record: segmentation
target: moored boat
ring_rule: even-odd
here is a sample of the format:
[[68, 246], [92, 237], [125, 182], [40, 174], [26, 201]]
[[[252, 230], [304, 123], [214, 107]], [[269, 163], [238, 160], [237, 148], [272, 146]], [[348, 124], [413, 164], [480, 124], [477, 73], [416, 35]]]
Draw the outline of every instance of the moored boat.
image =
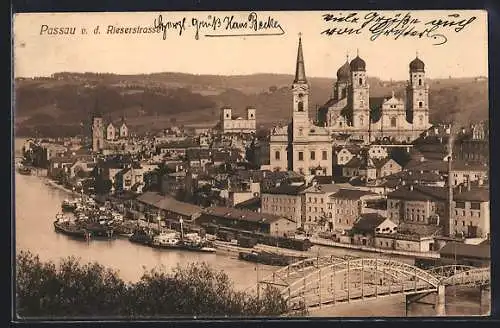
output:
[[254, 251], [250, 252], [239, 252], [239, 259], [251, 262], [264, 264], [268, 265], [279, 266], [286, 266], [292, 264], [295, 260], [293, 257], [261, 251], [259, 252]]
[[158, 235], [153, 237], [151, 244], [152, 247], [161, 248], [168, 248], [173, 249], [171, 248], [177, 249], [182, 248], [182, 245], [180, 240], [176, 232], [163, 232]]
[[23, 175], [31, 175], [31, 169], [28, 167], [21, 165], [18, 168], [18, 172]]
[[100, 222], [90, 222], [85, 225], [85, 229], [87, 230], [90, 235], [90, 237], [101, 237], [110, 238], [114, 237], [114, 229], [104, 223]]
[[78, 200], [70, 200], [66, 199], [62, 202], [61, 206], [62, 210], [66, 212], [74, 212], [77, 208], [79, 204]]
[[129, 241], [140, 244], [147, 245], [151, 245], [153, 240], [153, 235], [144, 229], [140, 228], [135, 230], [131, 237], [129, 237]]
[[63, 217], [62, 215], [58, 215], [55, 220], [53, 224], [56, 232], [62, 233], [69, 236], [81, 239], [88, 239], [88, 233], [86, 229], [80, 225], [68, 219]]
[[182, 241], [181, 244], [181, 249], [186, 249], [184, 250], [192, 251], [210, 253], [215, 253], [216, 249], [213, 244], [207, 241], [195, 242], [186, 241]]

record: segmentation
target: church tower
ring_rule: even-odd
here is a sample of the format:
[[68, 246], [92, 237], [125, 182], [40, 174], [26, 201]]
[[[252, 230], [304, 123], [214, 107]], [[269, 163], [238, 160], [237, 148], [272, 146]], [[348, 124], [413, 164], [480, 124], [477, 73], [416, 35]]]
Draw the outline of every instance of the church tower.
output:
[[359, 57], [359, 51], [356, 57], [350, 62], [351, 80], [351, 94], [352, 120], [353, 127], [360, 129], [368, 129], [370, 116], [369, 101], [369, 87], [366, 74], [366, 64], [364, 60]]
[[340, 100], [346, 98], [350, 84], [351, 73], [350, 68], [349, 61], [347, 55], [346, 61], [337, 71], [337, 79], [334, 85], [332, 98], [336, 100]]
[[308, 108], [309, 86], [306, 78], [301, 38], [299, 36], [299, 41], [296, 65], [295, 78], [292, 85], [293, 99], [293, 113], [292, 117], [293, 131], [293, 142], [307, 141], [309, 124]]
[[406, 92], [407, 94], [407, 120], [413, 123], [414, 129], [426, 129], [429, 124], [429, 102], [428, 100], [429, 86], [426, 82], [425, 77], [425, 65], [423, 61], [419, 59], [417, 54], [416, 58], [409, 63], [409, 79]]
[[293, 171], [303, 174], [307, 172], [309, 165], [309, 157], [307, 157], [310, 123], [308, 113], [308, 109], [309, 85], [306, 78], [304, 61], [301, 38], [299, 34], [299, 40], [296, 64], [295, 76], [292, 87], [293, 99], [293, 109], [291, 131], [292, 135], [291, 142], [292, 143], [291, 152], [288, 156]]
[[93, 152], [98, 152], [104, 148], [104, 127], [102, 115], [98, 112], [96, 111], [92, 118], [92, 148]]

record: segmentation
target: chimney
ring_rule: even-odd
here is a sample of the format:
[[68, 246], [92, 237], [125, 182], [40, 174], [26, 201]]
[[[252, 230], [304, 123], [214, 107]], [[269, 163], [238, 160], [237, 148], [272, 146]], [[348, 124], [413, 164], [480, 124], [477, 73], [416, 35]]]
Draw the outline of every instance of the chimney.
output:
[[467, 183], [467, 190], [470, 191], [471, 191], [471, 181], [468, 180]]
[[410, 191], [413, 191], [413, 185], [410, 185], [409, 188]]
[[[448, 139], [448, 150], [449, 154], [448, 159], [448, 209], [447, 222], [446, 226], [447, 226], [449, 230], [449, 223], [451, 222], [452, 216], [452, 209], [453, 195], [452, 174], [452, 154], [453, 136], [451, 132], [450, 135]], [[451, 124], [450, 126], [450, 133], [451, 131]], [[449, 233], [449, 231], [446, 232]]]

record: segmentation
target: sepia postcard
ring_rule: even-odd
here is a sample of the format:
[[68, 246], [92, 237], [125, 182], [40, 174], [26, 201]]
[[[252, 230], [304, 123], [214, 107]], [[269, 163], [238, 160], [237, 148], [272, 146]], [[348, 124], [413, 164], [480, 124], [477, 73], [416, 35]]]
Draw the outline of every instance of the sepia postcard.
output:
[[22, 13], [13, 16], [13, 119], [15, 143], [15, 298], [13, 304], [17, 320], [220, 318], [278, 317], [341, 317], [487, 316], [491, 310], [488, 85], [488, 41], [486, 10], [346, 11], [54, 13]]

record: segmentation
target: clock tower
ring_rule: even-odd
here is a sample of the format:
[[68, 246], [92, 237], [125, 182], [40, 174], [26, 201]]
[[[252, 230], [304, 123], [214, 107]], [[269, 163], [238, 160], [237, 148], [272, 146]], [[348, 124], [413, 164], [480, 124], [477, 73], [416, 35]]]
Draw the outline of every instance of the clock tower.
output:
[[304, 59], [303, 57], [301, 37], [299, 35], [299, 41], [296, 66], [295, 78], [292, 85], [293, 99], [293, 112], [292, 116], [293, 132], [293, 141], [296, 142], [307, 141], [309, 126], [308, 106], [309, 88], [305, 73]]

